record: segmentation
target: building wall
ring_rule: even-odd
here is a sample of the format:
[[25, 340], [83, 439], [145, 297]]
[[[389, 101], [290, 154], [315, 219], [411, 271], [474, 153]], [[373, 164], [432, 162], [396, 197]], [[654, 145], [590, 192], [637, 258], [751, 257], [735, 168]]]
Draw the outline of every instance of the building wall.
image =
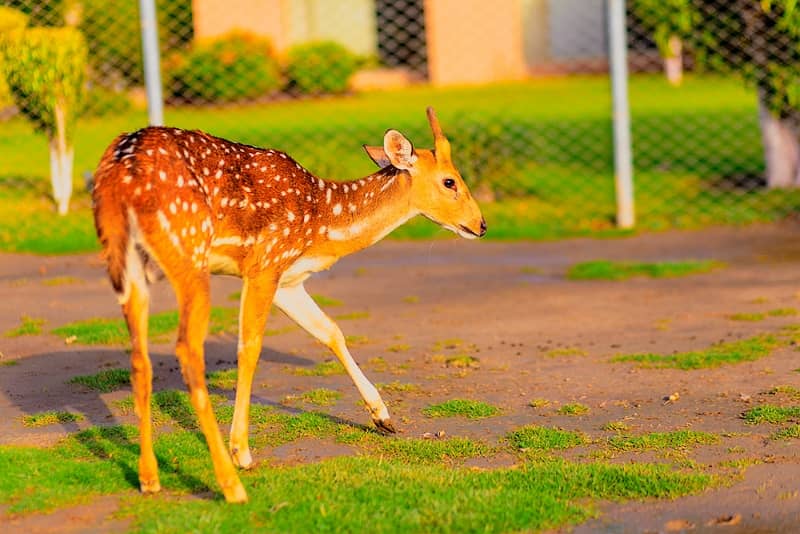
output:
[[236, 30], [244, 31], [269, 38], [280, 53], [295, 44], [315, 40], [336, 40], [355, 53], [366, 55], [376, 54], [377, 48], [376, 26], [373, 0], [193, 0], [194, 30], [197, 39], [212, 39]]
[[555, 60], [562, 60], [603, 57], [607, 55], [607, 31], [605, 11], [605, 0], [549, 0], [549, 32], [551, 57]]
[[436, 85], [473, 84], [504, 80], [520, 79], [525, 75], [526, 69], [523, 52], [521, 5], [519, 0], [501, 0], [490, 2], [483, 0], [425, 0], [425, 18], [428, 53], [428, 69], [430, 82]]

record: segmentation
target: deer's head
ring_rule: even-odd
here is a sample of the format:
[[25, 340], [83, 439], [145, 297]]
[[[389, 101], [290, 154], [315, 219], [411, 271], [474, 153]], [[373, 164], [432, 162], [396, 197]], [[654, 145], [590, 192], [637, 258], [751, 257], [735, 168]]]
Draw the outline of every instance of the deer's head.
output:
[[479, 207], [452, 161], [450, 143], [443, 134], [433, 108], [429, 107], [426, 112], [434, 135], [435, 150], [415, 149], [411, 142], [399, 131], [391, 129], [385, 133], [383, 147], [365, 146], [366, 151], [376, 164], [383, 168], [390, 165], [408, 174], [411, 178], [411, 196], [412, 208], [443, 227], [452, 231], [465, 238], [472, 239], [483, 236], [486, 232], [486, 224]]

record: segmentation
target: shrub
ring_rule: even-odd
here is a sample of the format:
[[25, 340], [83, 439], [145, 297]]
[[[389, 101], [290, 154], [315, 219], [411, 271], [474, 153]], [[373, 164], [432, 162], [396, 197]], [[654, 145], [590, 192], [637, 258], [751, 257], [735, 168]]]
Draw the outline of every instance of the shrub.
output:
[[171, 97], [182, 101], [209, 102], [231, 102], [254, 99], [270, 93], [280, 86], [280, 76], [278, 64], [269, 41], [242, 33], [233, 33], [212, 42], [198, 44], [186, 53], [173, 54], [165, 63], [166, 77], [166, 88]]
[[81, 33], [73, 28], [47, 28], [43, 27], [15, 31], [2, 39], [2, 54], [5, 58], [8, 85], [20, 112], [32, 122], [37, 130], [43, 132], [49, 138], [51, 161], [51, 178], [54, 196], [60, 215], [67, 212], [72, 189], [72, 173], [74, 129], [83, 94], [87, 57], [87, 47]]
[[[85, 35], [91, 53], [89, 60], [94, 72], [103, 79], [122, 79], [129, 85], [143, 85], [143, 65], [138, 0], [116, 0], [112, 3], [107, 0], [82, 0], [82, 7], [79, 28]], [[159, 0], [156, 7], [159, 31], [159, 40], [162, 57], [177, 49], [186, 46], [193, 38], [191, 0]]]
[[80, 116], [100, 116], [125, 113], [131, 109], [132, 103], [127, 93], [109, 89], [99, 85], [89, 85]]
[[287, 75], [292, 85], [303, 94], [340, 93], [347, 89], [349, 80], [358, 67], [358, 58], [343, 46], [335, 42], [327, 41], [299, 44], [288, 51]]
[[[27, 26], [28, 18], [24, 13], [10, 7], [0, 6], [0, 39], [2, 39], [3, 35], [15, 30], [21, 29]], [[4, 61], [1, 53], [0, 56], [0, 110], [13, 105], [13, 99], [6, 81]]]

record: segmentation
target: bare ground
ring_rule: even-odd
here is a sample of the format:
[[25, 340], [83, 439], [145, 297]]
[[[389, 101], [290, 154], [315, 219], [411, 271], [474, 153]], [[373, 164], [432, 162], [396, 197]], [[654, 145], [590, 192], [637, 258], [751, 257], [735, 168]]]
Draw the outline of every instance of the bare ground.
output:
[[[368, 311], [366, 318], [338, 321], [346, 334], [367, 337], [350, 349], [373, 382], [407, 382], [420, 386], [418, 392], [384, 395], [403, 436], [417, 436], [436, 431], [494, 441], [514, 427], [530, 423], [581, 430], [595, 438], [614, 435], [601, 429], [609, 421], [624, 421], [634, 434], [690, 428], [726, 435], [719, 445], [705, 446], [688, 456], [702, 466], [717, 466], [721, 461], [743, 459], [756, 464], [731, 485], [674, 501], [599, 503], [600, 517], [576, 528], [575, 532], [800, 532], [800, 461], [796, 441], [767, 440], [774, 427], [746, 425], [739, 415], [751, 406], [774, 400], [763, 393], [782, 383], [800, 388], [800, 359], [794, 347], [778, 348], [771, 356], [754, 362], [696, 371], [641, 369], [629, 364], [610, 363], [608, 358], [618, 353], [684, 351], [800, 323], [799, 317], [772, 317], [760, 322], [731, 321], [727, 314], [800, 307], [800, 229], [795, 224], [667, 233], [612, 240], [579, 239], [547, 243], [480, 243], [451, 240], [421, 243], [385, 242], [345, 260], [306, 284], [310, 292], [342, 300], [343, 305], [327, 309], [331, 315]], [[48, 444], [85, 426], [134, 422], [112, 411], [112, 401], [128, 395], [127, 389], [103, 395], [66, 382], [72, 376], [128, 365], [122, 348], [66, 345], [61, 338], [48, 334], [0, 339], [1, 361], [20, 360], [16, 366], [0, 366], [0, 444]], [[45, 330], [79, 319], [120, 316], [97, 255], [58, 257], [0, 255], [0, 333], [18, 326], [21, 314], [47, 320]], [[293, 366], [309, 367], [331, 356], [304, 332], [297, 330], [266, 338], [254, 389], [256, 403], [279, 405], [283, 397], [323, 386], [343, 392], [343, 399], [326, 411], [344, 419], [364, 424], [369, 420], [347, 376], [301, 377], [286, 372]], [[596, 259], [656, 261], [709, 258], [726, 262], [728, 267], [710, 274], [671, 279], [579, 282], [565, 280], [564, 273], [572, 263]], [[0, 516], [0, 529], [30, 532], [126, 530], [128, 524], [108, 518], [115, 508], [113, 498], [47, 515]], [[480, 399], [502, 407], [502, 416], [476, 421], [425, 418], [419, 411], [428, 404], [452, 398]], [[256, 460], [271, 457], [287, 462], [307, 462], [350, 452], [350, 448], [324, 441], [305, 440], [278, 448], [255, 450]], [[157, 389], [182, 387], [176, 362], [169, 344], [152, 346]], [[46, 410], [71, 410], [86, 415], [81, 423], [32, 429], [22, 426], [21, 416]], [[235, 366], [235, 337], [217, 336], [207, 342], [208, 370]], [[212, 283], [214, 305], [235, 306], [227, 297], [241, 286], [237, 279], [218, 277]], [[450, 356], [466, 352], [480, 358], [479, 369], [447, 368], [438, 355]], [[166, 282], [153, 290], [153, 312], [175, 309], [174, 299]], [[577, 417], [557, 414], [558, 406], [575, 401], [589, 406], [589, 414]], [[478, 467], [508, 466], [516, 460], [505, 455], [471, 462]], [[658, 459], [658, 454], [625, 454], [613, 458], [617, 463]], [[579, 348], [587, 355], [547, 356], [557, 348]], [[268, 329], [290, 325], [286, 318], [275, 315]], [[549, 399], [547, 408], [531, 408], [531, 399]], [[677, 391], [681, 399], [665, 404], [663, 398]], [[568, 454], [578, 458], [589, 453], [581, 448]], [[369, 363], [376, 356], [386, 361]]]

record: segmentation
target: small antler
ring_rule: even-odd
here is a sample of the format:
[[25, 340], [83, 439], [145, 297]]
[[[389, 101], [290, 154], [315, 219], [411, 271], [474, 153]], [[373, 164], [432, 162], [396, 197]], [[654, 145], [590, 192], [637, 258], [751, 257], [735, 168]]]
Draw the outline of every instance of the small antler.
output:
[[437, 140], [442, 137], [444, 137], [438, 119], [432, 106], [426, 108], [427, 117], [434, 135], [434, 139]]
[[433, 107], [429, 106], [426, 110], [427, 117], [429, 121], [434, 137], [435, 147], [437, 156], [446, 160], [450, 160], [450, 146], [449, 142], [443, 133], [439, 122]]

